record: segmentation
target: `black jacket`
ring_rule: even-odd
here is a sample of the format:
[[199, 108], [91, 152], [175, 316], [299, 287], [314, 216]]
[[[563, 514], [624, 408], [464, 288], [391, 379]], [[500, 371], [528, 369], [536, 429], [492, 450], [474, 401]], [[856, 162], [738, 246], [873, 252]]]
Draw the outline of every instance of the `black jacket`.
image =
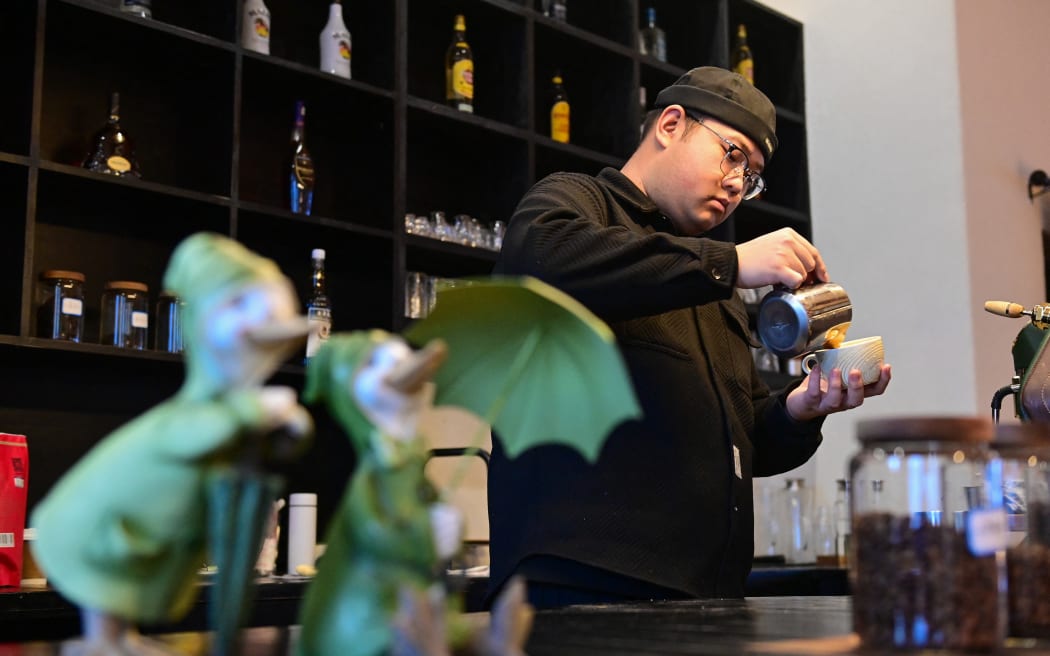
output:
[[554, 174], [537, 183], [522, 200], [510, 222], [495, 273], [534, 276], [566, 291], [610, 324], [617, 337], [645, 417], [619, 426], [608, 438], [596, 466], [588, 465], [577, 453], [563, 446], [537, 447], [509, 461], [495, 439], [488, 486], [493, 590], [503, 583], [523, 559], [536, 555], [555, 556], [699, 597], [741, 596], [753, 555], [752, 477], [781, 473], [804, 463], [819, 447], [822, 421], [794, 422], [783, 406], [787, 390], [772, 396], [752, 363], [747, 312], [734, 290], [738, 270], [734, 244], [677, 235], [650, 199], [618, 171], [608, 167], [596, 177], [567, 173]]

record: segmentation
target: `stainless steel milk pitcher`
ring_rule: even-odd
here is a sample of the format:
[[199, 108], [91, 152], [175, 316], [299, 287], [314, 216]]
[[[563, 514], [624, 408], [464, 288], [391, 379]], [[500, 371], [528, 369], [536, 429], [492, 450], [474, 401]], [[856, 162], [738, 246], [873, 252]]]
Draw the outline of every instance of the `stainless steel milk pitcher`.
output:
[[834, 282], [805, 285], [795, 290], [779, 286], [765, 296], [762, 300], [759, 308], [757, 326], [760, 339], [767, 349], [781, 357], [794, 357], [806, 352], [823, 347], [830, 338], [843, 338], [852, 320], [852, 305], [844, 288]]

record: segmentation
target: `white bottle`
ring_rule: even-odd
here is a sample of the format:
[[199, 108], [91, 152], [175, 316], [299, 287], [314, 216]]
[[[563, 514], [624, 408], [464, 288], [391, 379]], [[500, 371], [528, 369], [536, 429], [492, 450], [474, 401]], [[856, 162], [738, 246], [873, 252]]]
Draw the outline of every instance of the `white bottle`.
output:
[[245, 0], [243, 8], [241, 44], [245, 49], [264, 54], [270, 54], [270, 37], [271, 17], [270, 12], [262, 0]]
[[297, 493], [289, 495], [288, 560], [288, 574], [297, 574], [297, 567], [304, 566], [311, 568], [315, 565], [316, 528], [317, 516], [317, 495], [312, 493]]
[[330, 6], [328, 21], [319, 37], [321, 58], [320, 69], [325, 72], [347, 79], [351, 79], [351, 36], [344, 22], [340, 0], [334, 0]]

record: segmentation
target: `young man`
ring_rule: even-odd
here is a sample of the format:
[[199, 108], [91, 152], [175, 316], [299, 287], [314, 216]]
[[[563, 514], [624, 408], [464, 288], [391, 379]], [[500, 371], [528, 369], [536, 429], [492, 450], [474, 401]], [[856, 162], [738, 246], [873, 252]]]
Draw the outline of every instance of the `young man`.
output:
[[496, 441], [488, 480], [493, 592], [514, 572], [528, 579], [531, 602], [538, 607], [635, 599], [742, 596], [753, 555], [752, 477], [778, 474], [806, 462], [821, 442], [820, 429], [825, 415], [861, 405], [866, 397], [881, 394], [891, 380], [887, 364], [878, 382], [864, 387], [858, 370], [850, 373], [848, 389], [826, 386], [815, 371], [797, 385], [773, 394], [760, 379], [750, 355], [748, 316], [734, 289], [783, 284], [795, 289], [807, 280], [829, 280], [820, 251], [792, 229], [783, 229], [738, 245], [702, 237], [725, 220], [741, 202], [765, 188], [760, 173], [777, 148], [773, 103], [743, 78], [720, 68], [704, 67], [690, 71], [658, 95], [639, 146], [620, 171], [608, 167], [595, 176], [559, 172], [540, 181], [523, 198], [509, 224], [496, 274], [533, 275], [570, 293], [612, 326], [629, 369], [645, 418], [621, 425], [610, 435], [595, 466], [562, 446], [539, 447], [509, 461]]

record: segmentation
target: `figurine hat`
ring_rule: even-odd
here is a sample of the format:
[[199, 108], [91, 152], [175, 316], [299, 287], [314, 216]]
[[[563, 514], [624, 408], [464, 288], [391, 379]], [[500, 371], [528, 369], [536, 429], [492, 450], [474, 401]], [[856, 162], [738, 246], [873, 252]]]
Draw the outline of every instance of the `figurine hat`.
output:
[[190, 236], [181, 242], [174, 251], [164, 277], [164, 286], [190, 305], [200, 301], [203, 297], [245, 282], [283, 278], [283, 274], [274, 262], [250, 251], [238, 242], [215, 233], [201, 232]]
[[695, 68], [682, 75], [676, 82], [659, 93], [654, 104], [655, 108], [662, 108], [675, 104], [721, 121], [735, 128], [751, 139], [760, 149], [768, 162], [778, 144], [776, 133], [776, 111], [769, 98], [743, 77], [726, 69], [708, 66]]
[[330, 413], [347, 429], [354, 447], [360, 451], [366, 445], [375, 426], [362, 412], [353, 394], [353, 378], [374, 349], [390, 336], [382, 329], [333, 334], [312, 358], [308, 366], [303, 397], [306, 403], [325, 402]]

